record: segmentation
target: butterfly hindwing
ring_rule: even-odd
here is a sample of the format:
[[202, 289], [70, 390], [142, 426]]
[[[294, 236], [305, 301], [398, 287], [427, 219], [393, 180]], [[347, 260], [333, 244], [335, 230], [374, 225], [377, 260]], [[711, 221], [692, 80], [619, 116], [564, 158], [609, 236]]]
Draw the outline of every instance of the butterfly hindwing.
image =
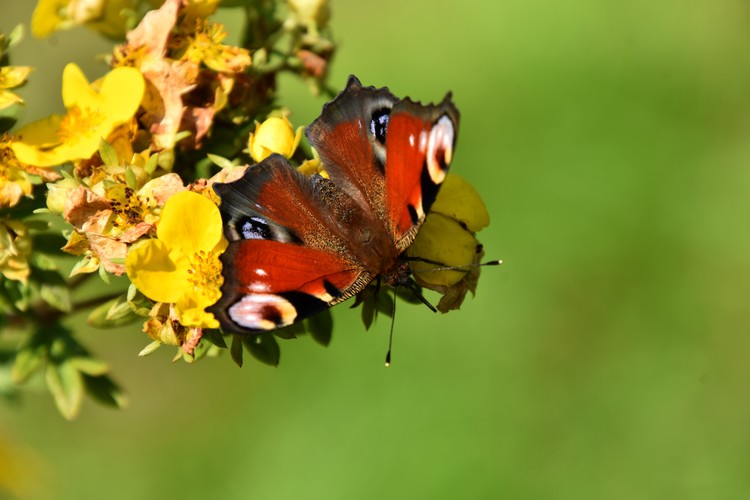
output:
[[333, 189], [319, 176], [307, 177], [299, 173], [281, 156], [273, 155], [259, 164], [248, 168], [242, 178], [232, 183], [213, 185], [222, 200], [221, 209], [225, 235], [229, 241], [229, 246], [221, 258], [224, 269], [224, 283], [221, 288], [221, 300], [210, 309], [218, 318], [225, 330], [247, 333], [262, 331], [289, 325], [349, 297], [353, 292], [350, 288], [372, 278], [347, 257], [346, 246], [329, 219], [333, 216], [321, 200], [320, 191]]

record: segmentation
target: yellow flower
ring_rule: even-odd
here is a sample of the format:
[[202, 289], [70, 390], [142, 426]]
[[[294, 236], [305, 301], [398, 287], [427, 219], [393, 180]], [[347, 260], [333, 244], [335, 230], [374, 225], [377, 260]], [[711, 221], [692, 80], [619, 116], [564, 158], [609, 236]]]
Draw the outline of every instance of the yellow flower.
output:
[[42, 38], [49, 36], [55, 31], [67, 29], [81, 25], [85, 25], [111, 38], [122, 38], [125, 34], [128, 26], [131, 22], [130, 16], [135, 15], [140, 0], [39, 0], [32, 15], [31, 26], [32, 33], [35, 37]]
[[173, 196], [165, 203], [157, 229], [157, 239], [146, 240], [132, 245], [126, 259], [126, 268], [129, 279], [145, 296], [157, 302], [174, 303], [181, 325], [191, 327], [218, 328], [219, 324], [213, 315], [204, 310], [220, 298], [221, 266], [218, 256], [226, 248], [227, 242], [222, 236], [222, 222], [218, 207], [205, 197], [193, 192], [186, 191]]
[[250, 134], [248, 142], [248, 147], [251, 157], [257, 162], [261, 161], [272, 154], [277, 153], [289, 158], [293, 155], [301, 139], [302, 132], [304, 127], [300, 127], [294, 132], [291, 124], [287, 118], [283, 117], [269, 117], [261, 124], [256, 124], [256, 132]]
[[131, 68], [116, 68], [111, 71], [101, 80], [98, 91], [94, 90], [77, 65], [71, 63], [66, 66], [63, 72], [63, 83], [62, 96], [67, 112], [66, 116], [54, 115], [25, 126], [15, 133], [18, 140], [14, 142], [12, 148], [19, 160], [24, 163], [42, 167], [58, 165], [68, 161], [88, 159], [97, 151], [101, 139], [106, 139], [115, 128], [131, 119], [139, 107], [145, 88], [144, 79], [138, 70]]
[[[481, 246], [474, 235], [489, 224], [489, 215], [481, 198], [475, 189], [465, 180], [454, 174], [449, 174], [446, 178], [432, 207], [414, 241], [407, 250], [407, 256], [412, 259], [410, 265], [415, 279], [420, 285], [444, 294], [438, 309], [445, 311], [459, 306], [467, 290], [474, 291], [478, 277], [478, 264], [483, 252]], [[460, 268], [445, 270], [434, 270], [442, 267]]]
[[23, 99], [14, 93], [7, 90], [23, 85], [25, 81], [32, 69], [31, 67], [23, 66], [8, 66], [4, 67], [0, 67], [0, 110], [4, 109], [16, 103], [23, 103]]
[[219, 23], [212, 24], [205, 20], [202, 22], [198, 22], [195, 34], [186, 37], [188, 44], [181, 59], [190, 61], [195, 64], [203, 63], [207, 67], [218, 72], [228, 72], [235, 73], [244, 71], [251, 63], [249, 51], [243, 48], [227, 45], [221, 43], [226, 36], [223, 25]]

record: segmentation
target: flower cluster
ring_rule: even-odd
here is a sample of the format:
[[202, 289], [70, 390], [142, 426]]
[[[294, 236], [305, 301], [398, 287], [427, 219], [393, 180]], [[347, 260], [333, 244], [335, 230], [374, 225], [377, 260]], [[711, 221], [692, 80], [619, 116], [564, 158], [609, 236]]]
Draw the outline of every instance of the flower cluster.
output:
[[[246, 27], [239, 44], [228, 44], [226, 29], [210, 17], [220, 8], [219, 0], [39, 0], [31, 20], [31, 34], [42, 38], [58, 30], [85, 27], [117, 41], [106, 58], [110, 66], [90, 81], [74, 61], [63, 69], [61, 95], [66, 112], [18, 127], [0, 128], [0, 306], [0, 345], [16, 346], [9, 370], [18, 385], [42, 369], [59, 409], [68, 419], [77, 415], [84, 393], [116, 407], [126, 402], [121, 390], [110, 378], [107, 365], [90, 354], [76, 338], [70, 315], [86, 309], [89, 324], [99, 329], [137, 323], [151, 341], [140, 353], [145, 356], [164, 344], [177, 347], [175, 358], [190, 362], [228, 348], [216, 318], [206, 309], [219, 299], [222, 276], [219, 256], [227, 246], [212, 184], [237, 179], [249, 163], [259, 162], [274, 152], [293, 160], [304, 174], [328, 176], [315, 151], [300, 145], [303, 127], [293, 128], [288, 111], [274, 105], [276, 81], [282, 71], [305, 79], [313, 93], [326, 92], [327, 67], [334, 50], [328, 30], [329, 9], [326, 0], [293, 0], [265, 3], [262, 12], [245, 6]], [[421, 286], [444, 294], [438, 307], [442, 312], [459, 306], [467, 291], [475, 291], [481, 247], [474, 236], [489, 220], [479, 196], [468, 183], [451, 174], [417, 238], [408, 251], [415, 279]], [[279, 351], [275, 338], [293, 336], [295, 332], [281, 331], [249, 339], [233, 336], [229, 351], [239, 364], [243, 347], [263, 363], [278, 364]], [[32, 74], [31, 66], [0, 66], [0, 110], [24, 104], [17, 91]], [[6, 36], [0, 35], [0, 61], [7, 64], [9, 49], [23, 38], [21, 28]], [[308, 332], [325, 343], [330, 336], [330, 321], [313, 321]], [[109, 286], [91, 286], [90, 277], [97, 277]], [[450, 271], [435, 270], [436, 262], [451, 267]]]

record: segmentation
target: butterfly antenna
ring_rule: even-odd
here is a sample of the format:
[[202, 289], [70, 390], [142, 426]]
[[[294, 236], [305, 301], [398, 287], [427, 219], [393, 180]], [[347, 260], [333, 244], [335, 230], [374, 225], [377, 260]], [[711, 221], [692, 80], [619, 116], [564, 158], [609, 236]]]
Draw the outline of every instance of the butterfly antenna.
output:
[[386, 368], [390, 366], [391, 358], [392, 344], [396, 312], [396, 304], [397, 300], [395, 287], [394, 289], [394, 293], [392, 309], [392, 318], [390, 331], [389, 338], [388, 350], [386, 355], [385, 364]]
[[437, 266], [432, 268], [421, 270], [412, 270], [413, 273], [431, 272], [448, 270], [463, 271], [468, 271], [472, 268], [476, 267], [493, 266], [500, 265], [504, 262], [500, 259], [487, 261], [480, 263], [474, 263], [458, 266], [450, 266], [440, 262], [418, 257], [408, 259], [414, 261], [423, 262]]

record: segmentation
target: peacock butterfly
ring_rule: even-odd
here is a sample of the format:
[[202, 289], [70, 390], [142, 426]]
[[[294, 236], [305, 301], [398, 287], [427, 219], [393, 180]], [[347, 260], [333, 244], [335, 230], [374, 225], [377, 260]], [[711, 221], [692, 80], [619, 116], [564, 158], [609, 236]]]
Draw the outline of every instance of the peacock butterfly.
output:
[[447, 173], [456, 141], [459, 113], [448, 94], [440, 104], [423, 105], [408, 99], [398, 99], [386, 88], [363, 87], [356, 77], [350, 75], [345, 89], [323, 107], [322, 114], [305, 130], [308, 140], [318, 153], [328, 176], [300, 174], [283, 156], [274, 154], [246, 170], [243, 176], [234, 182], [213, 184], [221, 200], [220, 208], [228, 247], [222, 257], [224, 281], [220, 300], [208, 309], [218, 318], [224, 331], [242, 333], [258, 333], [290, 325], [356, 295], [376, 278], [394, 287], [410, 282], [409, 266], [402, 254], [414, 239]]

